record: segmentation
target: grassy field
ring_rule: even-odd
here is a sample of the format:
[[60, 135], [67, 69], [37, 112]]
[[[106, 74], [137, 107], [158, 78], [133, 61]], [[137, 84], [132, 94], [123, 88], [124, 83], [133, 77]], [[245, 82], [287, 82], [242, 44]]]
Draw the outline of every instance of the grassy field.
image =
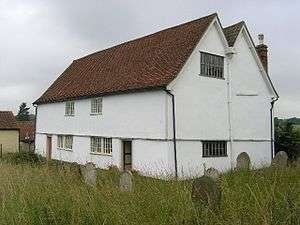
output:
[[62, 166], [54, 163], [48, 164], [13, 164], [6, 162], [0, 162], [0, 224], [89, 224], [157, 225], [162, 224], [216, 224], [264, 225], [287, 224], [300, 225], [300, 168], [274, 169], [265, 169], [257, 171], [229, 172], [221, 177], [220, 184], [222, 191], [222, 197], [220, 209], [213, 211], [204, 205], [196, 210], [191, 200], [190, 194], [191, 188], [191, 181], [164, 181], [142, 177], [135, 174], [135, 191], [131, 193], [120, 192], [118, 186], [119, 174], [116, 170], [104, 171], [99, 171], [97, 187], [88, 187], [82, 181], [77, 170], [67, 165]]

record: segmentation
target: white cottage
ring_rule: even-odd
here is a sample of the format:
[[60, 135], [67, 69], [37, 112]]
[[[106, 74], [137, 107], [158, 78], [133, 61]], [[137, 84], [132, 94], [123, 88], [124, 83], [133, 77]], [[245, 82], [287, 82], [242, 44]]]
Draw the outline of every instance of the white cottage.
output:
[[253, 166], [258, 167], [270, 164], [273, 153], [273, 122], [272, 107], [278, 96], [267, 73], [267, 46], [263, 44], [263, 36], [260, 36], [260, 44], [256, 47], [243, 21], [223, 29], [216, 13], [208, 16], [183, 24], [88, 55], [73, 62], [35, 103], [37, 112], [36, 131], [36, 152], [49, 158], [82, 164], [93, 162], [100, 168], [117, 167], [121, 170], [128, 169], [139, 171], [145, 175], [156, 176], [177, 175], [181, 177], [189, 177], [203, 174], [203, 167], [213, 167], [223, 171], [234, 167], [238, 155], [242, 152], [248, 152]]

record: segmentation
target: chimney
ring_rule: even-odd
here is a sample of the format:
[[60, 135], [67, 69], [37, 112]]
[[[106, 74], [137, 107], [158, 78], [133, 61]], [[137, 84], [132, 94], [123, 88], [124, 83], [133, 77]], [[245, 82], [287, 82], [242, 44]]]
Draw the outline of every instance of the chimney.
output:
[[259, 34], [258, 37], [259, 43], [256, 47], [256, 50], [261, 61], [266, 72], [268, 73], [268, 46], [264, 44], [264, 36], [263, 34]]

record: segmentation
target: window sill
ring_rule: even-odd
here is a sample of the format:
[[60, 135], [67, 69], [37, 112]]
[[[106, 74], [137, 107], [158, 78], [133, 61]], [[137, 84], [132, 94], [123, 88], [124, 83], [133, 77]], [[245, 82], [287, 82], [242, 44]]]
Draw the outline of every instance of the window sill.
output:
[[215, 77], [201, 74], [198, 75], [200, 76], [210, 78], [221, 80], [225, 80], [225, 78], [223, 77]]
[[90, 116], [101, 116], [103, 114], [101, 113], [90, 113]]
[[202, 156], [202, 158], [225, 158], [229, 156], [227, 155], [223, 155], [225, 156]]
[[73, 150], [72, 149], [60, 148], [59, 147], [56, 149], [66, 151], [73, 152]]
[[112, 157], [112, 154], [98, 153], [94, 152], [90, 152], [91, 155], [104, 156]]
[[74, 117], [76, 115], [72, 114], [74, 115], [66, 115], [65, 113], [65, 117]]

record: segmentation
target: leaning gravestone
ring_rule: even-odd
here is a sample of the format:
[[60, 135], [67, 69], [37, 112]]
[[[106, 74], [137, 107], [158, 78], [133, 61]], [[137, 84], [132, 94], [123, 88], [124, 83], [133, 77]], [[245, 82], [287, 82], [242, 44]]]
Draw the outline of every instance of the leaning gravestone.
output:
[[279, 151], [281, 152], [278, 152], [275, 156], [272, 161], [272, 166], [277, 167], [285, 167], [287, 166], [287, 162], [288, 158], [287, 153], [283, 151]]
[[119, 183], [120, 189], [121, 191], [132, 192], [133, 190], [133, 176], [131, 172], [130, 171], [126, 171], [121, 174]]
[[221, 199], [221, 192], [216, 182], [211, 178], [206, 176], [202, 176], [202, 177], [195, 179], [192, 185], [192, 192], [191, 194], [192, 200], [196, 207], [202, 204], [208, 205], [213, 209], [215, 209], [219, 207]]
[[81, 167], [81, 173], [84, 179], [85, 183], [92, 186], [96, 185], [97, 177], [97, 173], [95, 165], [92, 163], [87, 163], [85, 166]]
[[215, 181], [216, 181], [218, 180], [220, 176], [220, 172], [216, 169], [212, 167], [210, 168], [206, 170], [205, 169], [204, 175], [211, 178]]
[[243, 169], [248, 170], [250, 167], [251, 162], [250, 159], [249, 155], [245, 152], [243, 152], [239, 154], [236, 161], [236, 169], [240, 170]]

